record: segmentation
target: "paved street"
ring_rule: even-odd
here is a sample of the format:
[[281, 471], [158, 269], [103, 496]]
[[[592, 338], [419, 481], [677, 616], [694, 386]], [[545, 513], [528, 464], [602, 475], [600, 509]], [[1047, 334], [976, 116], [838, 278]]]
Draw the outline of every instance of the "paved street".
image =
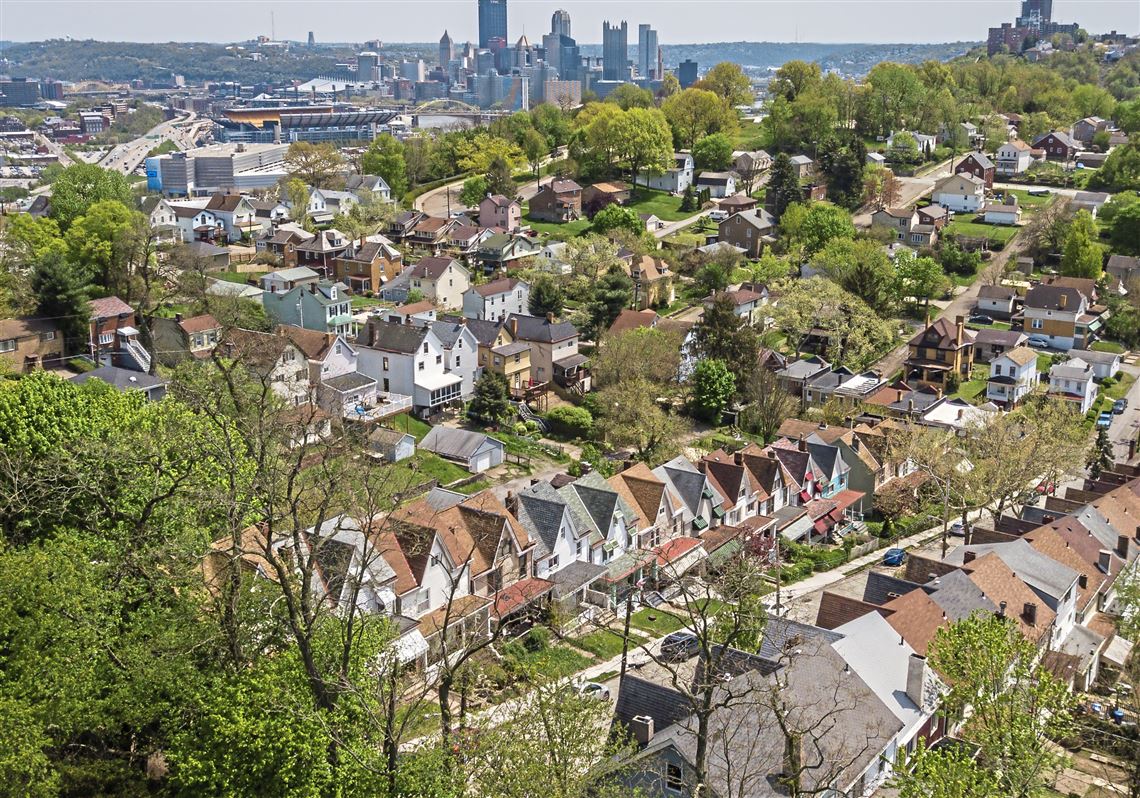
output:
[[[1123, 414], [1114, 416], [1109, 431], [1109, 438], [1113, 445], [1113, 452], [1116, 459], [1121, 460], [1129, 460], [1128, 442], [1135, 439], [1140, 428], [1140, 378], [1131, 387], [1126, 395], [1128, 405]], [[1123, 370], [1134, 376], [1140, 377], [1140, 365], [1134, 362], [1123, 364]]]
[[[896, 177], [901, 186], [899, 200], [896, 204], [899, 207], [905, 207], [913, 204], [919, 199], [932, 191], [935, 184], [938, 180], [951, 174], [950, 169], [951, 160], [947, 160], [929, 168], [924, 174], [911, 177]], [[871, 224], [871, 211], [868, 209], [854, 215], [853, 222], [857, 228], [869, 228]]]

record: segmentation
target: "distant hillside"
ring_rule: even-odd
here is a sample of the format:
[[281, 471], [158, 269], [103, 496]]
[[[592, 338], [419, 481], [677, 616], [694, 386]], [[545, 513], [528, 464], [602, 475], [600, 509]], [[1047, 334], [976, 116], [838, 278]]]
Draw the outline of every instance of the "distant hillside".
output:
[[[705, 44], [662, 45], [663, 57], [667, 67], [688, 59], [694, 60], [703, 68], [724, 61], [738, 63], [751, 74], [758, 75], [780, 66], [790, 60], [815, 61], [824, 69], [836, 69], [846, 74], [863, 75], [880, 61], [893, 61], [903, 63], [919, 63], [926, 60], [947, 60], [964, 54], [978, 43], [963, 42], [928, 44], [878, 44], [856, 43], [841, 44], [754, 42], [726, 42]], [[584, 45], [582, 53], [594, 56], [601, 56], [601, 45]]]
[[[245, 83], [269, 83], [308, 78], [332, 72], [336, 63], [350, 57], [356, 48], [351, 45], [326, 45], [311, 49], [301, 46], [262, 49], [262, 60], [239, 59], [221, 43], [140, 43], [60, 40], [27, 43], [4, 43], [2, 71], [13, 75], [74, 81], [94, 78], [118, 83], [135, 79], [162, 80], [172, 73], [183, 75], [191, 84], [211, 80], [239, 80]], [[687, 59], [695, 60], [703, 68], [722, 61], [737, 62], [753, 75], [760, 75], [793, 59], [817, 61], [824, 69], [837, 69], [846, 74], [863, 75], [879, 61], [919, 62], [929, 59], [946, 60], [966, 53], [975, 43], [917, 44], [850, 44], [730, 42], [663, 46], [663, 56], [668, 66]], [[438, 49], [435, 43], [385, 44], [384, 52], [390, 59], [415, 54], [430, 59]], [[601, 45], [582, 45], [582, 53], [597, 56], [601, 54]]]

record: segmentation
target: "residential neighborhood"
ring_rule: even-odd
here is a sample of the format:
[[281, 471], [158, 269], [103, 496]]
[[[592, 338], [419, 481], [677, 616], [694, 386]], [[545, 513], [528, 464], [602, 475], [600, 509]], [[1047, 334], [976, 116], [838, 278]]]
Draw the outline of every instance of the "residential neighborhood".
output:
[[[398, 5], [274, 9], [246, 33], [245, 6], [186, 19], [173, 34], [142, 9], [109, 0], [103, 12], [74, 8], [83, 38], [23, 6], [9, 11], [0, 76], [0, 556], [10, 587], [0, 602], [1, 793], [32, 796], [319, 795], [707, 798], [1103, 798], [1140, 791], [1140, 171], [1140, 39], [1118, 6], [1021, 0], [1007, 11], [846, 3], [797, 21], [788, 9], [711, 1], [676, 23], [677, 8], [587, 9], [477, 0], [433, 17]], [[904, 44], [818, 44], [886, 38], [905, 24]]]

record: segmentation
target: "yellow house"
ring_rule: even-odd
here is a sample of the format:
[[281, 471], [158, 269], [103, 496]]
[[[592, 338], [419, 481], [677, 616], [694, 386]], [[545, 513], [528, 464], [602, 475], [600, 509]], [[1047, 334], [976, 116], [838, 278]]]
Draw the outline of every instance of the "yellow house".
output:
[[928, 325], [908, 342], [908, 356], [905, 362], [905, 380], [911, 384], [915, 382], [945, 388], [951, 376], [955, 376], [959, 382], [969, 380], [974, 360], [974, 333], [965, 329], [965, 318], [959, 315], [954, 323], [943, 317]]
[[512, 394], [521, 395], [531, 383], [531, 367], [530, 346], [527, 342], [516, 340], [512, 334], [508, 325], [489, 321], [468, 319], [466, 324], [478, 341], [478, 367], [501, 374], [506, 378]]

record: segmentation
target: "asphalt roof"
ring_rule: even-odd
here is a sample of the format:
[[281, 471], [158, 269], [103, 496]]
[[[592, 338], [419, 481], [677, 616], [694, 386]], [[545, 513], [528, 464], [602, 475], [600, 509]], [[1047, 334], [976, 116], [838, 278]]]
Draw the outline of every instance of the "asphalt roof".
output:
[[468, 460], [480, 449], [489, 442], [501, 443], [483, 433], [440, 426], [436, 426], [431, 429], [419, 444], [419, 448], [436, 453], [449, 458], [460, 460]]
[[539, 556], [548, 556], [554, 552], [567, 505], [566, 501], [549, 482], [541, 481], [519, 493], [516, 515], [536, 544], [535, 553]]

